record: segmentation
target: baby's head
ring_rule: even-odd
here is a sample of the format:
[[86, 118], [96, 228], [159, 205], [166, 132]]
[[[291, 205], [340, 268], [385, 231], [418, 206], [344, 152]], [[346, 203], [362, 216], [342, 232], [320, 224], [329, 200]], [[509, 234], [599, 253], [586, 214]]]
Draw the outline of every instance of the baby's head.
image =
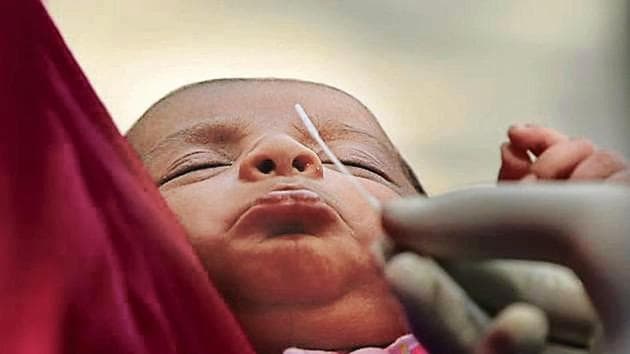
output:
[[293, 107], [297, 102], [303, 106], [329, 146], [368, 191], [382, 201], [422, 192], [419, 184], [369, 110], [352, 96], [325, 85], [292, 80], [262, 79], [230, 79], [204, 82], [184, 87], [166, 96], [151, 107], [128, 133], [128, 139], [141, 157], [164, 197], [184, 227], [203, 264], [259, 351], [277, 351], [288, 345], [336, 349], [385, 344], [405, 332], [405, 322], [398, 304], [391, 295], [371, 255], [370, 246], [382, 233], [380, 218], [344, 175], [338, 172], [307, 133]]

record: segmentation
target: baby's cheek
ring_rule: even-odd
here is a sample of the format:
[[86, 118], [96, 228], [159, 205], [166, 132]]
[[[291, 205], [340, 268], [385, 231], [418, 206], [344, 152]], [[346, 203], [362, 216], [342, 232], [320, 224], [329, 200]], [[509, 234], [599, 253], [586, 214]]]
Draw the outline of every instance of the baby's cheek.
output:
[[392, 200], [401, 198], [401, 196], [393, 190], [386, 186], [382, 184], [373, 182], [366, 182], [364, 184], [367, 190], [380, 201], [384, 203]]
[[[352, 212], [353, 227], [364, 244], [368, 245], [378, 238], [382, 237], [385, 234], [381, 224], [381, 217], [380, 210], [376, 210], [366, 199], [364, 196], [354, 191], [352, 201], [354, 205]], [[391, 200], [401, 198], [398, 194], [391, 189], [379, 183], [370, 181], [361, 181], [367, 192], [383, 203]]]
[[185, 201], [185, 197], [175, 192], [170, 191], [162, 192], [161, 193], [169, 208], [175, 215], [180, 223], [188, 230], [188, 226], [186, 221], [190, 219], [189, 215], [191, 214], [190, 205]]
[[224, 229], [223, 224], [219, 221], [225, 219], [220, 216], [226, 210], [218, 208], [214, 198], [203, 198], [204, 194], [195, 188], [182, 188], [163, 192], [161, 193], [170, 209], [171, 209], [190, 237], [200, 238], [209, 237], [223, 233]]

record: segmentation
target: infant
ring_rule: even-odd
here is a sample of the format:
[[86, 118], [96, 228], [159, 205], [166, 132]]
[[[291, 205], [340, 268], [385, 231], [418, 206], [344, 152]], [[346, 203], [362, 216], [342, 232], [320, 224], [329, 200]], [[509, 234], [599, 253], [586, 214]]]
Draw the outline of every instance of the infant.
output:
[[258, 353], [278, 353], [289, 347], [346, 350], [368, 346], [385, 347], [408, 332], [402, 309], [392, 294], [370, 252], [371, 243], [382, 234], [380, 219], [342, 173], [338, 172], [310, 137], [293, 108], [297, 102], [303, 106], [329, 146], [369, 192], [382, 201], [422, 192], [417, 180], [367, 108], [348, 94], [324, 85], [290, 80], [219, 80], [184, 87], [156, 103], [128, 133], [128, 137], [187, 233], [210, 277], [240, 322]]
[[[132, 128], [127, 135], [167, 202], [178, 218], [214, 284], [221, 293], [259, 353], [279, 353], [290, 347], [347, 352], [367, 347], [388, 348], [389, 352], [425, 353], [412, 337], [399, 302], [391, 292], [370, 250], [373, 242], [383, 235], [380, 217], [356, 190], [349, 179], [336, 169], [309, 135], [293, 108], [297, 102], [302, 105], [329, 146], [367, 191], [383, 202], [400, 197], [424, 193], [415, 176], [386, 135], [371, 112], [358, 100], [344, 92], [325, 85], [294, 80], [266, 79], [228, 79], [203, 82], [180, 88], [154, 104]], [[563, 139], [561, 134], [540, 127], [515, 127], [510, 130], [511, 143], [503, 145], [501, 179], [568, 178], [594, 150], [593, 144]], [[562, 158], [535, 165], [526, 154], [527, 149], [539, 155], [555, 146]], [[590, 164], [588, 178], [608, 177], [589, 172], [598, 167]]]

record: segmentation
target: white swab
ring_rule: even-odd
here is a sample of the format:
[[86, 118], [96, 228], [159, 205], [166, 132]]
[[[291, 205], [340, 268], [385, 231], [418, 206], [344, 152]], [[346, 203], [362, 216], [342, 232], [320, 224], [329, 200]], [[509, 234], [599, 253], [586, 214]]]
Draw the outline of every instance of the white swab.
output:
[[295, 104], [294, 108], [305, 125], [308, 132], [311, 136], [320, 146], [325, 154], [337, 168], [341, 172], [346, 175], [352, 184], [357, 190], [376, 211], [380, 211], [381, 207], [379, 200], [369, 193], [355, 178], [345, 166], [337, 158], [322, 139], [317, 129], [312, 122], [300, 104]]

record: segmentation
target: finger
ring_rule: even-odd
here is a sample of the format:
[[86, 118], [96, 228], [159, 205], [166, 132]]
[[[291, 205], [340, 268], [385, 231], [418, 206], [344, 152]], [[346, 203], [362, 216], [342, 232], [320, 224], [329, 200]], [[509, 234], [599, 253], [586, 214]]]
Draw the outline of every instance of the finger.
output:
[[577, 165], [584, 160], [594, 152], [594, 147], [592, 143], [585, 139], [577, 139], [560, 142], [548, 148], [545, 152], [541, 154], [531, 167], [532, 172], [540, 179], [559, 179], [569, 177]]
[[470, 300], [462, 289], [432, 260], [420, 257], [412, 253], [402, 253], [393, 257], [385, 268], [385, 274], [404, 307], [411, 327], [414, 334], [423, 345], [432, 353], [469, 354], [481, 338], [485, 327], [489, 321], [487, 315], [475, 304]]
[[[557, 219], [569, 218], [578, 212], [564, 209], [564, 213], [553, 214], [548, 210], [554, 205], [561, 209], [565, 204], [550, 197], [549, 205], [545, 205], [537, 196], [544, 192], [549, 192], [551, 197], [559, 192], [549, 184], [541, 185], [531, 184], [514, 186], [504, 184], [494, 188], [481, 187], [449, 193], [437, 197], [421, 199], [415, 198], [397, 200], [384, 206], [383, 224], [389, 236], [396, 242], [411, 249], [428, 252], [432, 255], [443, 257], [485, 257], [495, 255], [511, 258], [544, 252], [548, 249], [548, 242], [559, 239], [557, 234], [566, 230], [558, 230], [547, 225], [555, 225]], [[580, 208], [577, 202], [573, 207]], [[571, 223], [567, 220], [567, 228]]]
[[547, 315], [550, 327], [548, 339], [578, 347], [588, 347], [595, 334], [598, 322], [596, 314], [581, 283], [572, 271], [564, 267], [550, 263], [509, 260], [488, 260], [486, 261], [441, 263], [444, 268], [475, 302], [492, 315], [515, 302], [527, 302], [539, 308]]
[[522, 303], [517, 303], [509, 306], [500, 312], [499, 314], [489, 327], [486, 334], [477, 348], [475, 353], [482, 354], [540, 354], [545, 345], [548, 328], [547, 321], [544, 312], [534, 306]]
[[550, 147], [558, 143], [569, 140], [569, 137], [553, 129], [534, 125], [529, 124], [525, 125], [515, 125], [509, 128], [508, 135], [511, 143], [518, 149], [525, 151], [530, 150], [534, 155], [538, 156]]
[[579, 163], [570, 176], [570, 179], [581, 180], [588, 180], [605, 179], [612, 176], [616, 173], [630, 167], [621, 155], [615, 152], [604, 150], [598, 150]]
[[615, 173], [614, 175], [607, 179], [607, 182], [617, 183], [620, 184], [630, 186], [630, 169], [625, 169], [625, 170]]
[[501, 165], [498, 178], [500, 180], [518, 180], [525, 176], [528, 172], [532, 163], [526, 151], [517, 149], [515, 146], [509, 143], [505, 143], [501, 145]]

